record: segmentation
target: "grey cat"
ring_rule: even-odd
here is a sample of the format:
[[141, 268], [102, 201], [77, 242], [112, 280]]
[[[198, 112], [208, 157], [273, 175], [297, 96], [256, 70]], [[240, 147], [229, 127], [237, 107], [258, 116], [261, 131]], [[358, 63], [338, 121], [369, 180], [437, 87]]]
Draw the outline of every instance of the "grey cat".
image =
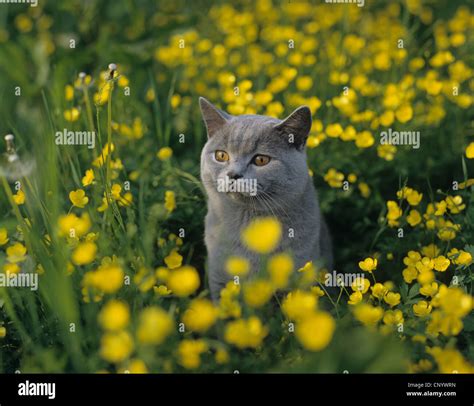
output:
[[[249, 259], [253, 273], [259, 270], [259, 256], [248, 250], [240, 241], [241, 232], [255, 217], [274, 216], [281, 222], [283, 231], [282, 239], [276, 252], [292, 252], [296, 270], [310, 261], [325, 264], [328, 269], [332, 268], [332, 248], [328, 229], [320, 212], [317, 195], [307, 167], [305, 144], [311, 125], [311, 110], [306, 106], [300, 107], [284, 120], [258, 115], [233, 116], [217, 108], [201, 96], [199, 101], [209, 140], [203, 148], [201, 156], [201, 178], [208, 196], [208, 210], [205, 222], [205, 242], [208, 253], [208, 275], [211, 297], [217, 301], [221, 290], [232, 277], [225, 270], [226, 259], [232, 254]], [[256, 180], [256, 190], [228, 188], [222, 190], [222, 186], [232, 184], [248, 185]]]

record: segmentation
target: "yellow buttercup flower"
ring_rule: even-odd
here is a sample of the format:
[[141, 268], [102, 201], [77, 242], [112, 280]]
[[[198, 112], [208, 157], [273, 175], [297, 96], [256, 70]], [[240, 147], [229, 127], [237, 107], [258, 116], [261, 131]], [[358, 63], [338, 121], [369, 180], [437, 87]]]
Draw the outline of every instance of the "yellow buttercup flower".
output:
[[401, 296], [399, 293], [389, 292], [384, 296], [384, 301], [392, 307], [393, 307], [399, 304], [400, 302]]
[[317, 298], [311, 293], [300, 290], [296, 290], [289, 293], [284, 300], [282, 304], [282, 310], [285, 315], [291, 320], [295, 320], [296, 321], [302, 319], [312, 313], [316, 308], [317, 302]]
[[268, 254], [274, 250], [278, 244], [281, 238], [282, 232], [281, 224], [276, 219], [269, 217], [259, 218], [251, 222], [243, 231], [241, 236], [242, 240], [247, 247], [253, 251], [262, 254]]
[[370, 326], [376, 325], [382, 318], [384, 313], [383, 309], [380, 307], [376, 307], [363, 303], [365, 304], [360, 304], [353, 309], [353, 311], [355, 318], [365, 325]]
[[263, 279], [257, 279], [249, 282], [244, 285], [243, 289], [243, 293], [244, 301], [251, 307], [255, 308], [259, 308], [266, 304], [270, 299], [274, 291], [272, 284], [268, 281]]
[[390, 227], [398, 226], [399, 225], [399, 221], [398, 220], [402, 215], [402, 211], [396, 201], [387, 201], [387, 206], [388, 212], [386, 218], [387, 216], [388, 223]]
[[10, 263], [16, 263], [24, 261], [26, 258], [27, 249], [24, 245], [18, 242], [16, 242], [7, 248], [6, 251], [7, 258]]
[[166, 210], [170, 213], [174, 211], [176, 207], [176, 203], [175, 196], [174, 192], [169, 190], [165, 192], [165, 203], [164, 203]]
[[353, 282], [351, 285], [352, 290], [362, 292], [360, 293], [365, 294], [368, 290], [370, 286], [370, 281], [367, 279], [363, 277], [357, 277]]
[[194, 293], [198, 288], [200, 284], [200, 281], [198, 273], [194, 267], [188, 266], [183, 266], [170, 272], [167, 282], [167, 286], [171, 289], [174, 294], [180, 297], [185, 297], [190, 295]]
[[250, 270], [250, 264], [248, 260], [242, 257], [232, 256], [227, 259], [225, 266], [226, 271], [229, 275], [242, 277], [247, 275]]
[[439, 255], [440, 251], [439, 247], [437, 245], [433, 244], [426, 245], [428, 246], [423, 247], [421, 251], [423, 255], [429, 258], [433, 258], [433, 259]]
[[158, 286], [154, 286], [153, 289], [156, 294], [160, 296], [167, 296], [171, 294], [173, 292], [167, 288], [168, 287], [164, 285], [160, 285]]
[[294, 264], [291, 256], [287, 254], [281, 253], [283, 254], [277, 254], [271, 257], [267, 265], [267, 269], [274, 287], [278, 289], [284, 288], [288, 285], [288, 281], [290, 276], [293, 271]]
[[437, 271], [442, 272], [446, 271], [450, 264], [450, 260], [444, 256], [442, 254], [441, 256], [437, 256], [433, 261], [434, 265], [434, 269]]
[[419, 224], [421, 223], [422, 219], [421, 215], [418, 211], [413, 209], [414, 210], [410, 210], [409, 214], [407, 217], [407, 221], [410, 226], [414, 227]]
[[65, 98], [66, 101], [71, 101], [74, 97], [74, 87], [70, 85], [66, 85], [64, 90]]
[[371, 132], [367, 131], [361, 131], [363, 132], [357, 134], [356, 138], [355, 143], [358, 148], [362, 148], [362, 149], [371, 147], [374, 144], [375, 140]]
[[471, 142], [466, 148], [465, 154], [468, 159], [474, 159], [474, 142]]
[[0, 228], [0, 246], [7, 244], [9, 240], [8, 235], [8, 233], [6, 229], [4, 228]]
[[166, 265], [167, 265], [169, 269], [174, 269], [179, 268], [182, 264], [183, 257], [175, 250], [172, 250], [169, 255], [163, 259]]
[[215, 322], [217, 318], [218, 314], [218, 310], [209, 299], [201, 299], [196, 299], [191, 302], [188, 308], [183, 315], [182, 320], [186, 328], [191, 331], [196, 332], [202, 333], [208, 330]]
[[335, 138], [339, 137], [343, 132], [343, 128], [342, 127], [339, 123], [334, 123], [336, 124], [330, 124], [326, 127], [325, 131], [328, 136], [328, 137]]
[[438, 291], [438, 283], [434, 282], [422, 286], [419, 291], [421, 295], [429, 297], [433, 297]]
[[423, 195], [423, 194], [416, 191], [417, 190], [410, 189], [409, 193], [407, 193], [406, 198], [408, 203], [412, 206], [416, 206], [421, 202]]
[[353, 305], [355, 305], [361, 302], [363, 298], [363, 295], [361, 291], [356, 291], [352, 293], [351, 292], [349, 299], [348, 304]]
[[402, 272], [403, 277], [405, 282], [409, 284], [411, 284], [418, 276], [418, 272], [416, 268], [412, 266], [408, 266], [410, 267], [405, 268]]
[[433, 306], [426, 301], [418, 301], [420, 302], [414, 304], [413, 307], [414, 314], [419, 317], [423, 317], [427, 315], [431, 312]]
[[21, 205], [25, 203], [25, 195], [21, 188], [19, 189], [16, 194], [13, 195], [13, 199], [16, 205]]
[[377, 264], [378, 262], [376, 258], [373, 258], [370, 257], [366, 258], [362, 261], [359, 262], [359, 268], [364, 271], [371, 273], [377, 268]]
[[457, 195], [458, 196], [447, 196], [445, 200], [446, 204], [447, 207], [451, 214], [458, 214], [463, 210], [467, 207], [466, 206], [463, 202], [463, 200], [461, 196]]
[[428, 347], [427, 352], [432, 355], [438, 365], [439, 371], [441, 373], [449, 374], [456, 373], [474, 373], [474, 367], [467, 362], [464, 358], [460, 352], [455, 349], [451, 348], [447, 348], [443, 349], [439, 347], [434, 347], [429, 349]]
[[82, 179], [82, 184], [84, 187], [88, 186], [92, 184], [95, 178], [93, 169], [88, 169], [87, 171], [86, 169], [85, 175]]
[[111, 300], [104, 306], [99, 314], [99, 322], [102, 327], [106, 330], [113, 331], [117, 331], [126, 328], [129, 322], [130, 318], [129, 306], [125, 303], [117, 300]]
[[72, 262], [76, 265], [85, 265], [91, 263], [95, 259], [97, 251], [97, 247], [95, 243], [91, 242], [83, 242], [78, 245], [74, 251], [71, 258]]
[[411, 106], [407, 104], [405, 104], [396, 110], [395, 115], [397, 119], [400, 123], [405, 123], [411, 120], [413, 116], [413, 110]]
[[161, 308], [156, 306], [146, 308], [142, 311], [139, 317], [139, 323], [137, 331], [137, 337], [139, 341], [145, 344], [151, 344], [158, 345], [164, 342], [168, 336], [172, 333], [174, 325], [173, 321], [170, 315]]
[[457, 265], [464, 265], [466, 266], [471, 264], [473, 260], [472, 255], [468, 252], [461, 250], [458, 255], [455, 261]]
[[228, 352], [224, 349], [222, 348], [218, 348], [215, 355], [215, 360], [217, 364], [225, 364], [229, 361], [230, 357]]
[[3, 266], [3, 270], [5, 274], [16, 274], [20, 272], [21, 270], [20, 265], [19, 267], [18, 263], [5, 263]]
[[102, 358], [107, 361], [113, 363], [119, 363], [127, 359], [133, 350], [134, 347], [133, 340], [129, 333], [125, 331], [119, 331], [121, 332], [108, 333], [104, 334], [101, 340], [101, 344], [100, 353]]
[[295, 334], [297, 338], [303, 346], [305, 348], [310, 351], [319, 351], [325, 348], [331, 342], [336, 325], [334, 320], [329, 313], [318, 311], [305, 318], [296, 324], [295, 330]]
[[170, 159], [173, 153], [173, 150], [169, 147], [163, 147], [158, 151], [157, 156], [161, 161], [165, 161]]
[[438, 294], [434, 298], [432, 302], [433, 305], [440, 308], [444, 314], [457, 318], [461, 318], [467, 316], [471, 311], [473, 307], [473, 299], [471, 295], [466, 293], [459, 287], [447, 287], [446, 285], [442, 285], [439, 289]]
[[311, 77], [309, 76], [301, 76], [297, 78], [296, 82], [296, 86], [298, 90], [302, 91], [306, 91], [310, 89], [313, 85], [313, 81]]
[[148, 369], [146, 365], [142, 360], [138, 359], [134, 359], [130, 360], [127, 367], [122, 370], [118, 371], [122, 373], [126, 370], [130, 373], [133, 374], [144, 374], [148, 373]]
[[78, 109], [74, 107], [75, 108], [69, 109], [64, 111], [64, 117], [66, 121], [73, 122], [77, 121], [79, 119], [80, 113]]
[[230, 322], [226, 326], [224, 334], [225, 341], [241, 349], [246, 348], [255, 348], [259, 346], [268, 333], [268, 328], [262, 324], [259, 318], [253, 316], [246, 320], [242, 319]]
[[343, 173], [339, 172], [333, 168], [330, 168], [324, 176], [324, 180], [328, 183], [330, 187], [334, 188], [338, 188], [342, 187], [342, 182], [344, 181], [344, 177], [345, 177]]
[[398, 310], [387, 310], [383, 316], [383, 320], [384, 324], [389, 325], [397, 325], [401, 323], [404, 323], [404, 319], [402, 311]]
[[60, 216], [58, 221], [59, 229], [59, 235], [62, 236], [74, 237], [79, 238], [87, 234], [91, 227], [91, 221], [88, 213], [84, 213], [79, 217], [72, 213]]
[[75, 207], [82, 208], [84, 208], [87, 204], [89, 200], [89, 199], [86, 195], [84, 190], [82, 189], [78, 189], [75, 191], [71, 191], [69, 194], [69, 198], [72, 203]]
[[367, 199], [370, 196], [371, 192], [370, 188], [365, 182], [361, 182], [358, 184], [358, 188], [362, 196], [363, 197]]
[[201, 363], [200, 356], [202, 353], [208, 351], [208, 346], [204, 340], [200, 339], [196, 340], [186, 339], [179, 343], [178, 347], [179, 363], [187, 369], [195, 369], [199, 367]]

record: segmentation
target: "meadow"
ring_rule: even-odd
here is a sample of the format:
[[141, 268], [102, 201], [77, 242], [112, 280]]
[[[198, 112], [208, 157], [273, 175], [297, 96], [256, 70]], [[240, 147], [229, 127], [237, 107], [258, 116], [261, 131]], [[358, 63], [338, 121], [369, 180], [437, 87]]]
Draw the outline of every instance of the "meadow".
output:
[[[0, 372], [176, 373], [187, 372], [474, 373], [473, 261], [474, 251], [474, 11], [468, 1], [428, 0], [366, 1], [364, 5], [282, 0], [186, 1], [119, 0], [115, 1], [39, 0], [37, 7], [0, 3], [0, 134], [5, 135], [0, 172]], [[207, 288], [204, 225], [206, 199], [199, 175], [200, 151], [207, 138], [197, 99], [202, 96], [231, 114], [262, 114], [284, 118], [300, 105], [310, 106], [314, 120], [307, 142], [308, 163], [334, 242], [335, 270], [326, 270], [311, 263], [295, 270], [290, 253], [273, 253], [283, 230], [272, 217], [255, 222], [242, 236], [249, 249], [263, 255], [266, 269], [251, 279], [246, 258], [229, 258], [226, 269], [235, 278], [222, 293], [219, 303], [211, 302]], [[360, 273], [365, 276], [329, 290], [323, 281], [334, 271], [338, 274]], [[37, 290], [30, 284], [37, 277]]]

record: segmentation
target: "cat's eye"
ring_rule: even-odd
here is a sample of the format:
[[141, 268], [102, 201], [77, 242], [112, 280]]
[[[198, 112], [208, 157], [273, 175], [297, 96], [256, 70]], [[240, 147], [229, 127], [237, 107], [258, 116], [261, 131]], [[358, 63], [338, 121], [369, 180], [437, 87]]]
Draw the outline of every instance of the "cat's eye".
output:
[[257, 166], [263, 166], [267, 165], [270, 161], [271, 159], [269, 156], [265, 155], [256, 155], [253, 159], [253, 163]]
[[215, 159], [219, 162], [225, 162], [229, 160], [229, 156], [228, 153], [222, 150], [218, 150], [216, 151], [215, 152]]

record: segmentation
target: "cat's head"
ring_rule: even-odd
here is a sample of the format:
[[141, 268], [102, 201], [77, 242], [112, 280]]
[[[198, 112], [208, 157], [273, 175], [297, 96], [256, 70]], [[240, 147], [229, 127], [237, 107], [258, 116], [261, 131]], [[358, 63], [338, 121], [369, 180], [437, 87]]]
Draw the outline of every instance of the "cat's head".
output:
[[208, 193], [215, 196], [218, 191], [223, 199], [228, 199], [245, 204], [259, 204], [262, 208], [272, 201], [281, 205], [300, 195], [307, 185], [309, 175], [307, 166], [305, 146], [307, 137], [311, 127], [311, 113], [309, 107], [303, 106], [298, 108], [283, 121], [268, 116], [252, 115], [233, 116], [215, 107], [201, 96], [200, 101], [201, 112], [207, 129], [208, 140], [203, 149], [201, 157], [201, 177]]

